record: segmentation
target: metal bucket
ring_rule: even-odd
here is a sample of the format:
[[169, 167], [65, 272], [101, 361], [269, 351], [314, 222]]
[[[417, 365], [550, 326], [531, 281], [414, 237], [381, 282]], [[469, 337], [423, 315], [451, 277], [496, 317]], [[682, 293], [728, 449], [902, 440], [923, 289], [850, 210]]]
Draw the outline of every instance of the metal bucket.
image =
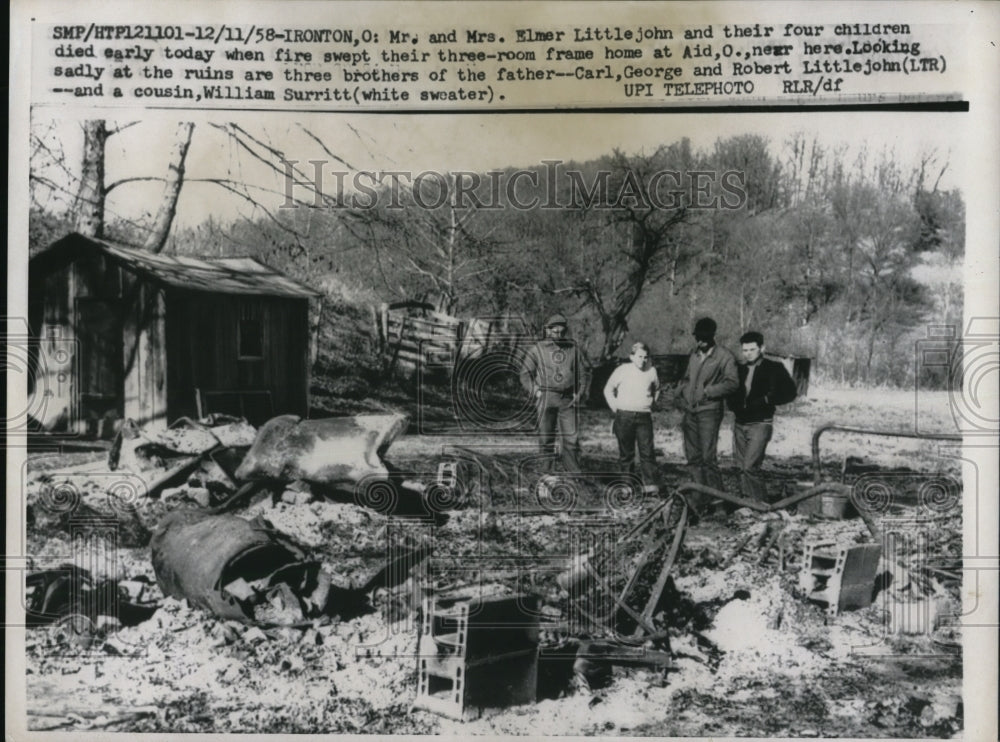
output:
[[[797, 507], [797, 512], [802, 515], [811, 515], [826, 519], [843, 520], [848, 512], [849, 499], [847, 495], [834, 492], [826, 492], [801, 501]], [[805, 485], [812, 486], [812, 482], [806, 482]]]

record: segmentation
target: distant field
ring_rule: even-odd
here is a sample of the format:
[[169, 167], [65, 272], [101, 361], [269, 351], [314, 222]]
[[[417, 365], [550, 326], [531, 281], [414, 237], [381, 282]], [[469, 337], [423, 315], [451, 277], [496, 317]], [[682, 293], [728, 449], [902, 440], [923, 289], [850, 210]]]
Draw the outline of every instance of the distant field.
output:
[[[883, 390], [833, 389], [812, 387], [807, 397], [780, 408], [776, 420], [774, 436], [768, 450], [769, 457], [809, 459], [812, 431], [820, 425], [829, 422], [856, 427], [883, 430], [958, 433], [951, 409], [949, 392], [921, 393], [919, 400], [913, 391]], [[854, 455], [887, 466], [933, 467], [942, 444], [934, 440], [896, 439], [831, 432], [824, 435], [821, 442], [824, 459]], [[439, 452], [444, 445], [455, 443], [468, 446], [534, 447], [532, 435], [494, 436], [488, 429], [467, 425], [467, 435], [457, 436], [408, 435], [393, 444], [392, 454], [406, 457]], [[610, 430], [611, 414], [606, 410], [580, 410], [581, 440], [585, 453], [602, 457], [615, 455], [616, 443]], [[662, 463], [682, 464], [683, 456], [679, 410], [665, 409], [654, 415], [655, 444]], [[725, 467], [731, 451], [732, 416], [728, 412], [720, 433], [719, 451]]]

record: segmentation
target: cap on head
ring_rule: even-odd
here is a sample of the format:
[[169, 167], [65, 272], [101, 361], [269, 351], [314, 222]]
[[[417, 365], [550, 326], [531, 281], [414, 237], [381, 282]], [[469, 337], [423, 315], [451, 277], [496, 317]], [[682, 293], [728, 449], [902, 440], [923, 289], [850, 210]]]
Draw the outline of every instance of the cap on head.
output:
[[714, 338], [716, 332], [717, 326], [716, 322], [712, 319], [708, 317], [704, 317], [696, 321], [693, 333], [695, 337], [700, 339], [702, 338], [709, 339]]
[[563, 314], [555, 313], [549, 317], [546, 321], [545, 326], [546, 328], [561, 325], [565, 327], [568, 323], [566, 318]]

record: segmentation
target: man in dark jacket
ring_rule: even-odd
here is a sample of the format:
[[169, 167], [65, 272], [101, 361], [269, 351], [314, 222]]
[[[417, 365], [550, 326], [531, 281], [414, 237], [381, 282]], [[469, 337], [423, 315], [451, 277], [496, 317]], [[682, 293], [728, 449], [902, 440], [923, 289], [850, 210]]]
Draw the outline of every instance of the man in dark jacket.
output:
[[684, 413], [682, 425], [685, 454], [694, 482], [722, 490], [723, 486], [717, 460], [718, 435], [724, 413], [724, 400], [737, 389], [738, 382], [735, 358], [729, 351], [715, 344], [716, 322], [706, 316], [695, 323], [694, 336], [697, 344], [689, 359], [686, 372], [675, 394], [676, 401]]
[[733, 455], [740, 474], [741, 489], [744, 497], [766, 502], [766, 488], [760, 476], [760, 472], [767, 445], [772, 436], [775, 407], [795, 400], [797, 391], [795, 384], [782, 363], [763, 358], [764, 340], [761, 333], [753, 331], [741, 335], [740, 342], [744, 361], [738, 368], [739, 387], [726, 401], [735, 415], [733, 434]]
[[554, 455], [557, 428], [559, 436], [562, 465], [567, 473], [577, 473], [581, 471], [579, 458], [580, 454], [579, 436], [577, 428], [577, 408], [586, 387], [586, 377], [574, 343], [566, 338], [567, 320], [562, 314], [554, 314], [545, 322], [545, 337], [527, 351], [519, 377], [522, 385], [536, 403], [538, 412], [538, 434], [541, 452], [546, 455]]

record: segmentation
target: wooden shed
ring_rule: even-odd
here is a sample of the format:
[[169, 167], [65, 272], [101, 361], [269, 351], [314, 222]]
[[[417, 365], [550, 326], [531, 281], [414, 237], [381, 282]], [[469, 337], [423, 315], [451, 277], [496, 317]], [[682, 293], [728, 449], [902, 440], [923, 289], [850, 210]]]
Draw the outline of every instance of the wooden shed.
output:
[[[309, 300], [316, 292], [252, 258], [204, 258], [156, 254], [72, 233], [31, 258], [29, 270], [29, 323], [39, 343], [39, 370], [31, 377], [47, 397], [37, 424], [43, 429], [90, 433], [104, 432], [109, 420], [129, 417], [145, 428], [161, 428], [181, 416], [200, 416], [213, 412], [240, 414], [256, 424], [279, 413], [307, 414], [309, 407]], [[46, 363], [57, 356], [70, 363]]]

